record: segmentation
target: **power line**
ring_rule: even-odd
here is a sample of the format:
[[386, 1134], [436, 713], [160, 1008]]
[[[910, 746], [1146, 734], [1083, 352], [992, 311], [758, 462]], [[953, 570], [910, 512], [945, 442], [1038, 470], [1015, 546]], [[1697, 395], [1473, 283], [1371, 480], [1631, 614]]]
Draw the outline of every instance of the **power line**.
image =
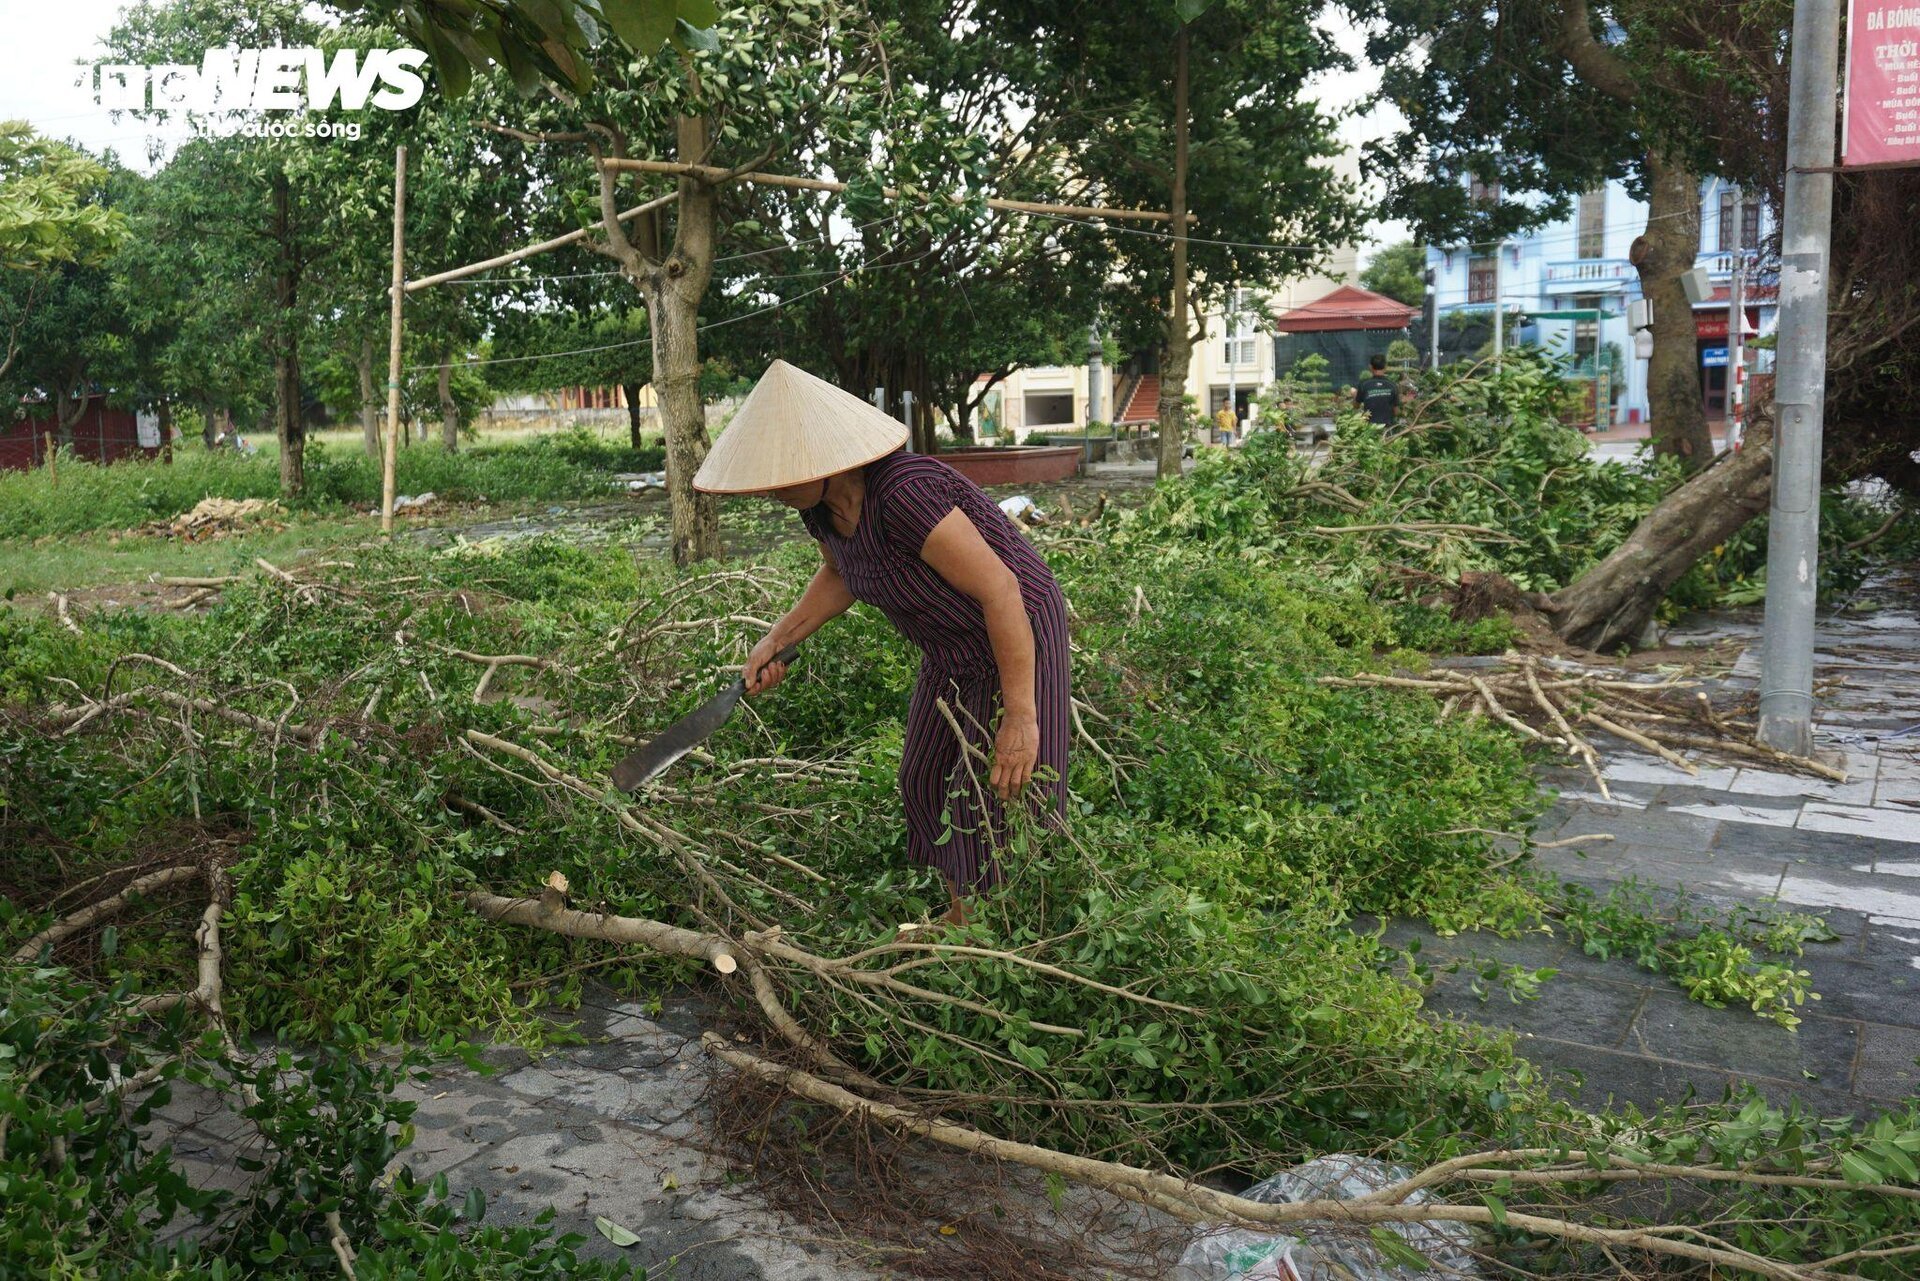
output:
[[[834, 279], [752, 311], [697, 326], [695, 332], [702, 333], [783, 308], [832, 287], [837, 282], [869, 269], [882, 270], [904, 267], [923, 260], [935, 251], [931, 249], [913, 258], [877, 265], [871, 257], [850, 269], [834, 272]], [[441, 369], [528, 362], [624, 349], [652, 341], [649, 335], [642, 338], [557, 352], [407, 366], [405, 372], [437, 371]], [[784, 279], [820, 273], [797, 273], [792, 277], [774, 277]]]
[[[1582, 234], [1576, 229], [1570, 232], [1551, 236], [1519, 233], [1498, 241], [1463, 242], [1444, 246], [1430, 246], [1444, 252], [1524, 244], [1565, 243], [1577, 241]], [[1102, 219], [1024, 211], [1028, 216], [1083, 225], [1106, 231], [1171, 241], [1177, 238], [1173, 233], [1109, 224]], [[1265, 251], [1320, 252], [1326, 249], [1325, 245], [1291, 244], [1268, 242], [1243, 242], [1189, 235], [1184, 238], [1189, 243]], [[1643, 222], [1650, 223], [1671, 218], [1691, 216], [1689, 210], [1659, 215], [1649, 215]]]

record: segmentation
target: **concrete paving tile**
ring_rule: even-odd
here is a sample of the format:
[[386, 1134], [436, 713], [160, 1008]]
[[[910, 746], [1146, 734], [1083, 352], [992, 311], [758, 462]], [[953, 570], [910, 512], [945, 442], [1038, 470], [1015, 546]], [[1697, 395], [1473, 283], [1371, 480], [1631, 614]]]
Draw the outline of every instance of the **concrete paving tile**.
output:
[[1542, 986], [1538, 998], [1515, 1001], [1495, 982], [1481, 981], [1488, 994], [1484, 1000], [1473, 995], [1468, 986], [1476, 976], [1471, 968], [1459, 973], [1441, 976], [1429, 998], [1429, 1007], [1466, 1022], [1603, 1046], [1621, 1045], [1648, 989], [1637, 983], [1615, 982], [1588, 977], [1567, 980], [1553, 979]]
[[1657, 757], [1649, 756], [1625, 755], [1602, 761], [1602, 773], [1610, 786], [1615, 782], [1663, 785], [1672, 783], [1687, 784], [1712, 790], [1727, 791], [1737, 771], [1730, 767], [1700, 765], [1697, 774], [1690, 774]]
[[1785, 829], [1767, 826], [1732, 824], [1721, 829], [1718, 845], [1722, 848], [1736, 849], [1749, 854], [1776, 856], [1800, 866], [1823, 868], [1854, 869], [1872, 865], [1882, 858], [1905, 859], [1915, 856], [1911, 844], [1880, 839], [1856, 833], [1834, 833], [1814, 831], [1803, 828]]
[[1843, 783], [1796, 774], [1759, 769], [1740, 769], [1727, 789], [1736, 794], [1822, 800], [1846, 804], [1866, 804], [1872, 800], [1876, 783], [1875, 779], [1858, 779]]
[[[1901, 878], [1885, 877], [1857, 870], [1815, 869], [1790, 866], [1773, 891], [1783, 903], [1810, 910], [1837, 908], [1866, 914], [1874, 923], [1908, 922], [1920, 933], [1920, 884]], [[1768, 893], [1755, 884], [1754, 893]]]
[[1873, 806], [1878, 808], [1901, 809], [1914, 813], [1920, 813], [1920, 787], [1920, 777], [1911, 778], [1889, 777], [1883, 775], [1877, 784], [1872, 801]]
[[243, 1141], [257, 1138], [257, 1131], [252, 1123], [239, 1114], [240, 1099], [230, 1098], [189, 1081], [175, 1080], [169, 1086], [171, 1097], [167, 1103], [154, 1109], [154, 1119], [175, 1130], [191, 1127], [209, 1138], [228, 1141]]
[[1712, 845], [1721, 825], [1717, 820], [1666, 810], [1648, 810], [1636, 811], [1589, 806], [1578, 817], [1578, 821], [1572, 816], [1555, 831], [1552, 839], [1558, 839], [1562, 833], [1569, 835], [1603, 832], [1614, 834], [1617, 842], [1682, 850], [1702, 850]]
[[1850, 1085], [1854, 1060], [1859, 1043], [1859, 1026], [1851, 1021], [1806, 1013], [1800, 1026], [1791, 1032], [1763, 1020], [1747, 1009], [1714, 1009], [1675, 993], [1654, 992], [1641, 1008], [1624, 1047], [1655, 1057], [1720, 1069], [1742, 1076], [1764, 1076], [1792, 1083], [1808, 1080], [1832, 1089], [1846, 1090]]
[[1681, 890], [1697, 898], [1724, 904], [1740, 902], [1772, 895], [1786, 869], [1785, 861], [1778, 860], [1729, 858], [1719, 863], [1698, 862], [1674, 863], [1656, 859], [1637, 860], [1625, 871], [1644, 884]]
[[1883, 840], [1920, 844], [1920, 810], [1902, 812], [1892, 809], [1877, 809], [1819, 803], [1810, 803], [1803, 808], [1799, 824], [1801, 830], [1853, 833]]
[[1904, 1099], [1920, 1093], [1920, 1064], [1916, 1064], [1916, 1058], [1920, 1058], [1920, 1028], [1865, 1024], [1863, 1028], [1863, 1042], [1855, 1084], [1856, 1093], [1891, 1100]]
[[1892, 956], [1869, 960], [1855, 956], [1837, 957], [1829, 952], [1811, 951], [1794, 964], [1809, 972], [1811, 988], [1821, 996], [1817, 1009], [1827, 1016], [1865, 1020], [1888, 1025], [1920, 1028], [1920, 972], [1911, 967], [1912, 956]]
[[1675, 1064], [1632, 1052], [1545, 1037], [1528, 1037], [1519, 1044], [1522, 1055], [1556, 1074], [1556, 1090], [1587, 1109], [1605, 1110], [1629, 1103], [1646, 1110], [1692, 1098], [1709, 1101], [1720, 1099], [1733, 1080], [1731, 1074], [1700, 1067]]

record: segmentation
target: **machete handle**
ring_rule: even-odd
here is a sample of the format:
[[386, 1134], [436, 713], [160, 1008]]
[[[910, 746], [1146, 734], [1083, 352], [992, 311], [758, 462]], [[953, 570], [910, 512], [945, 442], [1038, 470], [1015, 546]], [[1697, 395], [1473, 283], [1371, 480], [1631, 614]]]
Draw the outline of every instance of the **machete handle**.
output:
[[[797, 655], [799, 644], [795, 643], [790, 645], [779, 651], [769, 663], [776, 662], [784, 664], [791, 663]], [[746, 674], [743, 670], [741, 678], [743, 689], [746, 681]], [[752, 674], [757, 678], [761, 671], [765, 671], [765, 664], [761, 669]]]

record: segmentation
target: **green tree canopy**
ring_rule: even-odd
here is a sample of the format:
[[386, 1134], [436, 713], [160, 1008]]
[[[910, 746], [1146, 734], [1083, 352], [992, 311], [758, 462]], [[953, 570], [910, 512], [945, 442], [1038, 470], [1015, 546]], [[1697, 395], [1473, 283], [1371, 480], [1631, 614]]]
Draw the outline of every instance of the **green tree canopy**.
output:
[[1426, 250], [1419, 242], [1407, 241], [1387, 246], [1374, 255], [1360, 276], [1360, 284], [1365, 288], [1411, 306], [1422, 306], [1425, 294]]

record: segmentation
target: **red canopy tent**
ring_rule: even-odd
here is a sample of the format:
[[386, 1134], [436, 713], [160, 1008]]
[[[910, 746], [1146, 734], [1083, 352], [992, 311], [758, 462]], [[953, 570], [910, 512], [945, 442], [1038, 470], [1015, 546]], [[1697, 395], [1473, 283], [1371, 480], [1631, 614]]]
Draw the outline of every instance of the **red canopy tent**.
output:
[[1323, 297], [1280, 314], [1273, 320], [1273, 329], [1285, 333], [1307, 333], [1369, 330], [1392, 331], [1405, 329], [1418, 313], [1418, 309], [1353, 285], [1342, 285]]

